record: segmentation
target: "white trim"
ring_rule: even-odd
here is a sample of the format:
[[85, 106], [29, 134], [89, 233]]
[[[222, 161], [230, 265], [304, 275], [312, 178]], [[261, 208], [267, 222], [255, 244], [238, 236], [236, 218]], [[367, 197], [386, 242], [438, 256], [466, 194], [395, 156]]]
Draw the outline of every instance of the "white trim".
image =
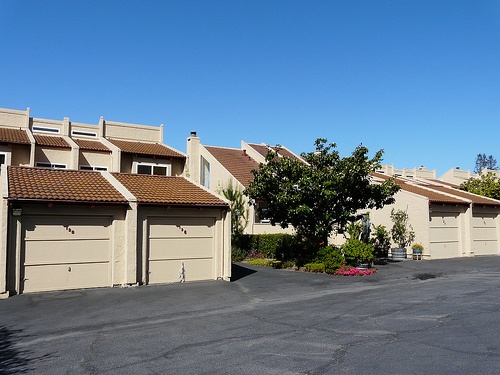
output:
[[67, 165], [65, 164], [54, 163], [46, 162], [37, 162], [36, 165], [36, 167], [48, 168], [55, 169], [67, 169]]
[[108, 171], [108, 167], [104, 166], [98, 166], [84, 165], [79, 165], [79, 170], [97, 171]]
[[[139, 174], [138, 170], [140, 166], [147, 166], [151, 167], [149, 175], [154, 175], [153, 171], [154, 167], [166, 168], [166, 176], [171, 176], [172, 170], [172, 165], [170, 164], [161, 164], [155, 163], [141, 162], [137, 162], [136, 166], [135, 167], [135, 174]], [[147, 173], [143, 173], [141, 174], [145, 174]]]

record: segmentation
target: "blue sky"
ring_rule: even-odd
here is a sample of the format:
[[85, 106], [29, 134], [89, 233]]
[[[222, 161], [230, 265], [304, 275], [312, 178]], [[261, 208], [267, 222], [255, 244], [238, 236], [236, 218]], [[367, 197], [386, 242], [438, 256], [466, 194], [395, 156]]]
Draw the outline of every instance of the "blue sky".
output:
[[190, 130], [196, 130], [203, 144], [238, 148], [241, 141], [284, 145], [295, 152], [312, 151], [314, 140], [321, 137], [336, 143], [342, 156], [347, 155], [360, 143], [374, 151], [384, 149], [384, 163], [394, 164], [396, 168], [425, 166], [437, 170], [438, 177], [450, 168], [473, 169], [476, 153], [491, 154], [500, 160], [500, 1], [429, 1], [425, 0], [363, 1], [236, 1], [17, 1], [0, 1], [0, 107], [24, 110], [29, 106], [33, 117], [56, 119], [69, 117], [72, 121], [97, 124], [100, 116], [115, 121], [165, 126], [165, 143], [184, 152]]

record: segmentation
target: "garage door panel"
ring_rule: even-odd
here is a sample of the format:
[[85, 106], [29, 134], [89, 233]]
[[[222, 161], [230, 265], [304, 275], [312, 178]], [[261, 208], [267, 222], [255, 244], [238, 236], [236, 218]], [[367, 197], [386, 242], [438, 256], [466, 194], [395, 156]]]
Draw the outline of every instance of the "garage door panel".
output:
[[110, 219], [108, 218], [85, 217], [80, 219], [72, 219], [70, 220], [62, 218], [59, 219], [55, 218], [42, 217], [44, 218], [28, 218], [25, 222], [25, 238], [28, 240], [43, 240], [66, 239], [70, 240], [89, 239], [104, 239], [109, 238], [110, 228]]
[[476, 240], [483, 240], [496, 241], [497, 238], [496, 233], [496, 229], [494, 228], [474, 228], [473, 231], [473, 239]]
[[433, 241], [437, 242], [444, 241], [442, 242], [451, 241], [457, 241], [458, 232], [457, 228], [449, 228], [444, 227], [440, 228], [430, 228], [430, 237]]
[[447, 258], [456, 257], [459, 255], [459, 242], [451, 242], [447, 243], [441, 242], [434, 243], [430, 242], [430, 251], [432, 259], [443, 259]]
[[475, 241], [473, 245], [473, 249], [474, 255], [490, 255], [497, 254], [498, 252], [498, 243], [495, 239], [495, 241]]
[[149, 233], [151, 238], [180, 237], [178, 238], [195, 237], [208, 237], [212, 236], [213, 230], [213, 219], [207, 218], [202, 218], [195, 220], [189, 220], [187, 223], [185, 220], [178, 222], [175, 220], [169, 220], [163, 223], [161, 221], [155, 220], [150, 223], [150, 229]]
[[430, 227], [444, 227], [442, 226], [451, 227], [458, 227], [458, 215], [453, 214], [439, 213], [432, 213], [430, 220]]
[[25, 247], [25, 265], [38, 264], [54, 264], [96, 262], [108, 262], [109, 258], [109, 240], [90, 240], [86, 241], [27, 241]]
[[176, 282], [180, 281], [179, 274], [182, 262], [184, 262], [185, 274], [186, 280], [191, 281], [213, 279], [212, 262], [212, 258], [208, 259], [188, 259], [172, 261], [174, 260], [164, 260], [150, 261], [149, 278], [149, 283], [153, 284], [157, 283]]
[[149, 256], [151, 260], [160, 259], [171, 259], [194, 258], [210, 258], [213, 256], [212, 243], [212, 238], [191, 238], [189, 239], [177, 238], [171, 239], [150, 239], [150, 254]]
[[25, 271], [24, 292], [48, 291], [53, 290], [60, 290], [110, 286], [110, 277], [107, 263], [91, 263], [89, 264], [52, 265], [36, 266], [29, 266], [25, 267]]
[[494, 228], [496, 227], [496, 223], [495, 221], [496, 215], [491, 215], [489, 216], [474, 216], [472, 220], [472, 223], [473, 227], [485, 227]]

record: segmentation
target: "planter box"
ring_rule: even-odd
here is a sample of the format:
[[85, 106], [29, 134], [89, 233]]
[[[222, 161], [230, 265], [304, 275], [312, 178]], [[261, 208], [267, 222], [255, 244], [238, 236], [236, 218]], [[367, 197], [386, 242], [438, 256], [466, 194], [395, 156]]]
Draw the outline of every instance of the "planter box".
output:
[[392, 260], [397, 261], [401, 261], [407, 258], [407, 252], [406, 248], [392, 248], [391, 251]]

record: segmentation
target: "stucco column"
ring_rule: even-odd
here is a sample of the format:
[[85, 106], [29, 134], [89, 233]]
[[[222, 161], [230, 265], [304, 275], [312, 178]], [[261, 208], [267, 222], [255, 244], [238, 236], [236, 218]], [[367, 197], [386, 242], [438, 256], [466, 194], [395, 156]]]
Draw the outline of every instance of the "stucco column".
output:
[[137, 283], [137, 235], [138, 213], [138, 206], [137, 202], [129, 202], [130, 207], [127, 210], [125, 219], [126, 223], [125, 227], [126, 229], [126, 234], [125, 238], [126, 242], [125, 251], [125, 283], [130, 285]]
[[[5, 298], [9, 296], [7, 289], [7, 245], [8, 237], [7, 233], [8, 225], [8, 203], [7, 199], [0, 198], [1, 199], [0, 206], [0, 223], [1, 221], [0, 230], [0, 299]], [[6, 168], [2, 168], [2, 171], [5, 175], [6, 171]]]
[[463, 220], [463, 225], [459, 225], [460, 230], [463, 237], [463, 245], [462, 252], [461, 256], [465, 257], [469, 257], [474, 256], [472, 243], [473, 241], [472, 235], [473, 225], [473, 211], [471, 203], [463, 215], [461, 215]]
[[229, 211], [223, 211], [222, 214], [223, 224], [224, 222], [223, 229], [223, 269], [222, 278], [226, 281], [230, 281], [231, 275], [231, 268], [232, 264], [231, 257], [231, 216]]

